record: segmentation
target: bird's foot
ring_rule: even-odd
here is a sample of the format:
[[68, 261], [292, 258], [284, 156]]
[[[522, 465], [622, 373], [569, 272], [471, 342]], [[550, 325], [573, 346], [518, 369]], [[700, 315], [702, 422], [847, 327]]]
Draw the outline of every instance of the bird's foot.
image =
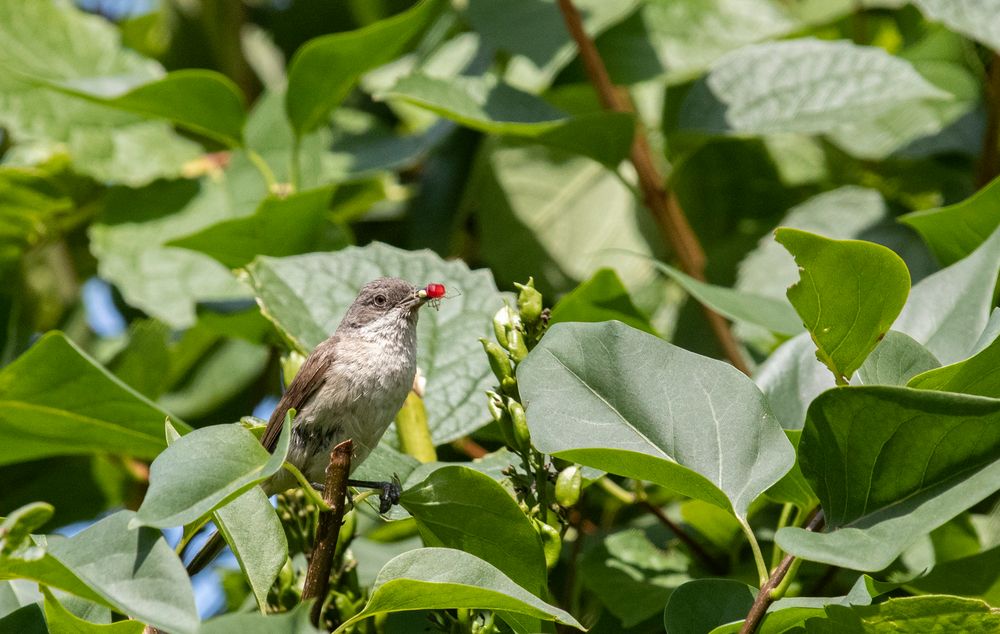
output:
[[392, 480], [383, 482], [354, 480], [348, 480], [348, 486], [376, 489], [381, 491], [379, 497], [380, 502], [379, 507], [379, 512], [383, 514], [387, 513], [393, 505], [398, 504], [402, 491], [402, 487], [398, 475], [393, 474]]

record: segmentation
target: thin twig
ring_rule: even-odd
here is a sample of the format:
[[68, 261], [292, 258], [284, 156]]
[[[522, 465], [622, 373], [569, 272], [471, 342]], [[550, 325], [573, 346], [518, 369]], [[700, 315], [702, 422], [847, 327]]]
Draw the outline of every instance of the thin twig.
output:
[[322, 513], [319, 518], [315, 542], [310, 558], [301, 600], [316, 599], [311, 612], [312, 623], [316, 626], [320, 626], [324, 600], [329, 591], [329, 580], [340, 530], [344, 515], [348, 475], [350, 471], [351, 456], [353, 442], [349, 439], [334, 447], [330, 455], [330, 462], [327, 468], [323, 494], [324, 500], [330, 508], [329, 512]]
[[998, 146], [998, 134], [1000, 134], [1000, 53], [995, 53], [991, 60], [985, 90], [985, 96], [987, 112], [987, 122], [983, 138], [983, 142], [977, 178], [977, 184], [980, 188], [986, 185], [1000, 173], [1000, 152]]
[[[770, 575], [766, 583], [762, 585], [742, 627], [739, 634], [753, 634], [756, 630], [770, 605], [774, 600], [773, 591], [780, 586], [796, 558], [788, 553]], [[817, 508], [812, 515], [805, 527], [806, 531], [817, 531], [822, 528], [824, 520], [822, 511]]]
[[[653, 215], [663, 237], [676, 254], [682, 270], [699, 281], [705, 281], [705, 254], [695, 234], [687, 220], [675, 196], [664, 187], [664, 180], [657, 167], [645, 132], [637, 120], [637, 129], [633, 141], [630, 157], [638, 176], [644, 203]], [[570, 34], [576, 43], [587, 74], [604, 108], [611, 111], [635, 114], [635, 110], [627, 93], [614, 85], [592, 39], [585, 32], [579, 12], [570, 0], [559, 0], [559, 6]], [[750, 374], [741, 350], [724, 318], [703, 304], [706, 318], [730, 363], [745, 373]]]

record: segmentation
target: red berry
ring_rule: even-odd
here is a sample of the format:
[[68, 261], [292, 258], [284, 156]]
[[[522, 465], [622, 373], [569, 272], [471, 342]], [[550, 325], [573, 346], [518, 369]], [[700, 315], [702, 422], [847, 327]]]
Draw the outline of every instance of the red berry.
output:
[[445, 286], [443, 284], [435, 283], [431, 283], [426, 286], [425, 292], [428, 298], [435, 299], [440, 298], [444, 296], [446, 292]]

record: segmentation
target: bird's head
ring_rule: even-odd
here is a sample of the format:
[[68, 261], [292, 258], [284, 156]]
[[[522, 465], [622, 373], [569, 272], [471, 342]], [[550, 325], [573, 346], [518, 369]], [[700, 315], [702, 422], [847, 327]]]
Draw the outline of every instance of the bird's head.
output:
[[420, 307], [430, 300], [438, 298], [443, 294], [444, 286], [439, 284], [429, 284], [423, 288], [419, 288], [399, 278], [391, 277], [382, 277], [365, 284], [341, 321], [338, 331], [347, 329], [374, 331], [389, 327], [415, 324]]

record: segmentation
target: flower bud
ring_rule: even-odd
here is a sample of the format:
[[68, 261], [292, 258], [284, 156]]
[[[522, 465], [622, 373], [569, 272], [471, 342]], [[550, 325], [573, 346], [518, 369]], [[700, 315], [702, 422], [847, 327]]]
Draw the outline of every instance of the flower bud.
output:
[[530, 430], [527, 423], [524, 409], [521, 403], [513, 399], [509, 399], [507, 409], [510, 415], [515, 443], [514, 447], [522, 452], [529, 452], [531, 448]]
[[487, 354], [492, 371], [502, 385], [505, 379], [512, 378], [513, 370], [507, 352], [499, 345], [482, 337], [480, 340]]
[[534, 325], [540, 317], [543, 308], [542, 299], [542, 294], [534, 288], [533, 278], [529, 277], [527, 284], [514, 284], [520, 290], [517, 301], [518, 309], [522, 319], [527, 325]]
[[582, 475], [581, 470], [577, 465], [573, 465], [562, 470], [557, 477], [555, 487], [555, 499], [562, 507], [570, 507], [576, 504], [579, 500], [582, 487]]

